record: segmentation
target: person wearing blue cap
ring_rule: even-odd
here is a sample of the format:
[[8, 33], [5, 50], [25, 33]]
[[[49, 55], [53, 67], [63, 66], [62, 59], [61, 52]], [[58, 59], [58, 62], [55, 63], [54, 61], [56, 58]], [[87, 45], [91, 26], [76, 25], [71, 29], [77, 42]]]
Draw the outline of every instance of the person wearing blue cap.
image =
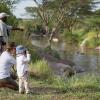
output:
[[30, 93], [28, 82], [28, 64], [30, 60], [30, 55], [26, 48], [24, 46], [20, 45], [16, 47], [16, 59], [17, 73], [19, 80], [19, 93], [24, 93], [24, 89], [25, 87], [26, 94]]

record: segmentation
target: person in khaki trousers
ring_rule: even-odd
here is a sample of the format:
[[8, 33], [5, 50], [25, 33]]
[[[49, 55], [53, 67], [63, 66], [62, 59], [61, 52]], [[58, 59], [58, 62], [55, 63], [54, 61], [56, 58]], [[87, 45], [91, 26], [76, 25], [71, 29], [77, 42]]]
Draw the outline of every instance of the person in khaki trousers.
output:
[[16, 55], [17, 53], [16, 58], [17, 68], [17, 72], [19, 80], [19, 93], [24, 93], [24, 88], [26, 92], [26, 94], [30, 93], [28, 82], [28, 64], [30, 60], [30, 55], [26, 48], [24, 46], [20, 45], [16, 47]]

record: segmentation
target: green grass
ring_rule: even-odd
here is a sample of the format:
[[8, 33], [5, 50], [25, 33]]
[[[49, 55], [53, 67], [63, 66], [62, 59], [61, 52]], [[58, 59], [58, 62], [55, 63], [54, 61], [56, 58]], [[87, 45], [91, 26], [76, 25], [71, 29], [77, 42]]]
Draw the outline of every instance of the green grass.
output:
[[[70, 100], [99, 100], [100, 96], [100, 80], [99, 76], [96, 75], [92, 73], [87, 73], [89, 74], [85, 74], [81, 76], [77, 76], [77, 75], [65, 81], [65, 80], [59, 77], [57, 77], [55, 76], [53, 81], [52, 84], [48, 84], [47, 82], [42, 81], [43, 83], [40, 84], [44, 86], [42, 87], [50, 87], [54, 88], [54, 91], [56, 88], [57, 93], [53, 93], [53, 91], [50, 92], [52, 93], [48, 94], [52, 97], [53, 94], [55, 99], [56, 100], [67, 100], [65, 99]], [[48, 99], [49, 100], [51, 100], [49, 96]], [[44, 98], [46, 96], [46, 92], [45, 94]], [[46, 85], [43, 85], [44, 84]]]
[[58, 77], [54, 77], [55, 80], [51, 83], [48, 83], [47, 81], [35, 78], [30, 76], [29, 81], [31, 88], [31, 89], [33, 92], [34, 93], [29, 95], [23, 94], [18, 94], [18, 91], [14, 91], [9, 89], [5, 89], [1, 88], [0, 91], [0, 100], [35, 100], [33, 99], [38, 100], [100, 100], [100, 80], [99, 76], [90, 73], [90, 74], [83, 75], [81, 76], [77, 76], [77, 75], [73, 77], [68, 79], [68, 81], [64, 81], [64, 80]]

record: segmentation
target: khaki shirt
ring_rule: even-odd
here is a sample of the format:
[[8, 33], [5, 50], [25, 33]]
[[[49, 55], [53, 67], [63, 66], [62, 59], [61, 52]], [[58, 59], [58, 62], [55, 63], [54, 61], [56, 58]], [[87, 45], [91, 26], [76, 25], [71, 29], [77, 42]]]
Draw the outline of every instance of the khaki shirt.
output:
[[8, 36], [7, 31], [10, 32], [12, 28], [13, 27], [6, 24], [1, 20], [0, 21], [0, 36], [3, 36], [3, 40], [4, 42], [8, 42]]

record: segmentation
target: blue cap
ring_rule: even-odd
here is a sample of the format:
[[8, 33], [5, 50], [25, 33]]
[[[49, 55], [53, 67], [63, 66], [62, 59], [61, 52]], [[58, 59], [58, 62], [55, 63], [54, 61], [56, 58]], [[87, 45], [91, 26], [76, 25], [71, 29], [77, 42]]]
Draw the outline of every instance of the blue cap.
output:
[[20, 45], [19, 44], [16, 48], [16, 54], [18, 54], [22, 53], [27, 50], [24, 46]]

